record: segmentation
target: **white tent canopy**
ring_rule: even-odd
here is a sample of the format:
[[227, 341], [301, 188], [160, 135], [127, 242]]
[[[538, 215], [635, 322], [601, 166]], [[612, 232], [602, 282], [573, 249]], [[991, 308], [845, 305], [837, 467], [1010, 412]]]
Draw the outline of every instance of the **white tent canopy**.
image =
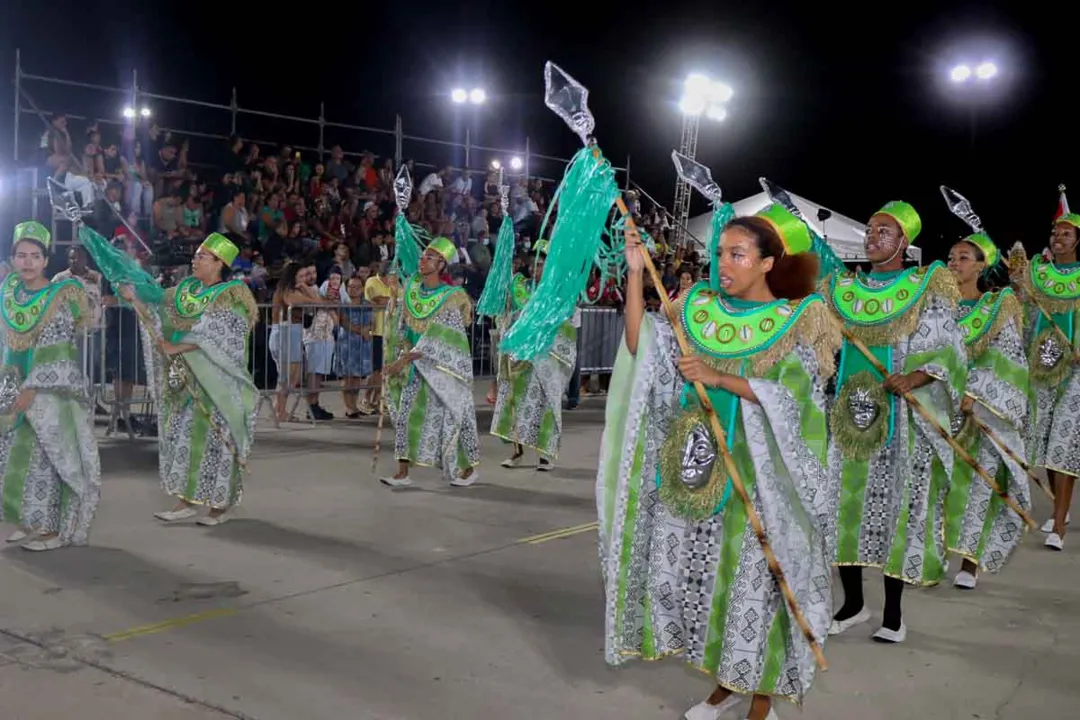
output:
[[[818, 220], [818, 212], [823, 206], [790, 192], [790, 197], [814, 230], [823, 237], [842, 260], [849, 262], [865, 262], [864, 248], [865, 224], [830, 210], [831, 216], [824, 222]], [[772, 202], [767, 192], [761, 192], [733, 203], [733, 207], [737, 216], [751, 215], [763, 209]], [[707, 242], [712, 211], [692, 218], [688, 222], [688, 231], [703, 242]], [[921, 263], [921, 249], [912, 246], [907, 252], [908, 258]]]

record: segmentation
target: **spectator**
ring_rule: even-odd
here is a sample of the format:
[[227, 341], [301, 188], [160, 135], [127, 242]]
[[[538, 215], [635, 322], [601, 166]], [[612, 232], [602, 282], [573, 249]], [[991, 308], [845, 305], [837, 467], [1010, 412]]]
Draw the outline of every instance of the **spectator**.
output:
[[102, 298], [102, 275], [89, 267], [89, 257], [85, 248], [79, 244], [71, 247], [68, 253], [69, 265], [67, 269], [56, 274], [52, 279], [53, 284], [69, 279], [76, 279], [82, 286], [86, 294], [91, 317], [85, 342], [82, 333], [76, 334], [87, 380], [91, 384], [99, 382], [97, 369], [102, 330], [104, 326]]
[[142, 144], [137, 140], [133, 142], [131, 158], [124, 157], [121, 161], [125, 178], [125, 200], [129, 214], [129, 224], [135, 226], [140, 218], [150, 215], [154, 200], [153, 186], [142, 155]]
[[421, 183], [419, 190], [420, 196], [426, 200], [431, 193], [436, 190], [441, 190], [444, 186], [444, 179], [450, 175], [450, 168], [445, 168], [437, 172], [433, 172], [426, 176]]
[[87, 219], [87, 224], [104, 237], [112, 237], [117, 227], [121, 225], [120, 217], [122, 192], [120, 184], [115, 182], [108, 185], [103, 196], [94, 202], [92, 217]]
[[188, 188], [182, 210], [182, 227], [186, 229], [185, 237], [192, 240], [196, 239], [200, 240], [206, 236], [206, 217], [197, 185], [192, 185]]
[[154, 202], [153, 209], [153, 220], [155, 233], [170, 241], [180, 237], [186, 237], [188, 230], [183, 225], [183, 212], [180, 194], [177, 190], [170, 189], [168, 193]]
[[231, 200], [222, 210], [220, 218], [219, 232], [223, 233], [238, 246], [251, 245], [251, 236], [248, 231], [249, 217], [245, 203], [246, 196], [242, 188], [234, 188]]
[[150, 174], [156, 197], [164, 196], [166, 190], [174, 187], [187, 175], [179, 168], [178, 151], [177, 145], [166, 144], [157, 153], [150, 168]]
[[328, 180], [336, 179], [339, 186], [345, 182], [349, 176], [349, 169], [345, 161], [343, 150], [339, 145], [335, 145], [331, 150], [331, 156], [325, 167], [325, 174]]
[[53, 116], [50, 127], [42, 137], [41, 144], [46, 170], [51, 178], [66, 189], [79, 195], [83, 208], [90, 208], [94, 198], [93, 185], [76, 158], [73, 154], [71, 138], [67, 128], [67, 116], [61, 113]]

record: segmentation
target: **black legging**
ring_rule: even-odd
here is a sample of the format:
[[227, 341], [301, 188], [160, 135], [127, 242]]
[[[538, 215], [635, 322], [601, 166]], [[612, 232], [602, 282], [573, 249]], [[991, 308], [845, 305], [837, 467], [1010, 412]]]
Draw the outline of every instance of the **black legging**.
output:
[[[844, 592], [844, 604], [833, 618], [839, 621], [848, 619], [859, 613], [864, 608], [864, 600], [862, 580], [862, 566], [841, 566], [838, 571]], [[891, 630], [899, 630], [902, 622], [901, 603], [904, 581], [893, 577], [885, 576], [883, 585], [885, 597], [882, 626]]]

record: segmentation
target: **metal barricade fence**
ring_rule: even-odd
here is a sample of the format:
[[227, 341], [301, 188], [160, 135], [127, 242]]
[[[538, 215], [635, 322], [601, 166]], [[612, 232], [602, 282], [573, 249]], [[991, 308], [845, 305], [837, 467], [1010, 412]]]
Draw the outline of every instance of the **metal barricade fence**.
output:
[[[318, 407], [320, 393], [342, 392], [347, 412], [376, 413], [381, 369], [382, 335], [376, 335], [378, 315], [385, 315], [385, 308], [361, 303], [294, 305], [276, 308], [271, 304], [261, 304], [249, 343], [249, 369], [259, 393], [259, 412], [264, 418], [267, 404], [274, 420], [289, 418], [318, 420], [317, 411], [308, 410], [296, 417], [302, 399]], [[128, 307], [106, 306], [100, 326], [89, 328], [78, 338], [84, 372], [97, 415], [108, 420], [107, 436], [121, 429], [131, 438], [156, 436], [156, 413], [145, 367], [143, 340], [135, 313]], [[608, 374], [612, 369], [623, 331], [623, 314], [618, 309], [583, 307], [580, 314], [578, 365], [581, 374]], [[476, 380], [494, 377], [497, 367], [497, 343], [492, 320], [477, 316], [468, 331]]]

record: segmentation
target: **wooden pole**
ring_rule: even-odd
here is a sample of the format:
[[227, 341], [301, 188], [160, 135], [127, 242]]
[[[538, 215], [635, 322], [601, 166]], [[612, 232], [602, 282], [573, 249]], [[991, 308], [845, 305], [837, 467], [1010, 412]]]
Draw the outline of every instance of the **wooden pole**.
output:
[[[702, 382], [693, 382], [699, 403], [706, 413], [734, 489], [745, 507], [748, 521], [753, 529], [771, 571], [774, 576], [793, 617], [810, 645], [818, 665], [823, 671], [829, 669], [822, 648], [800, 608], [772, 549], [760, 518], [746, 489], [734, 460], [727, 447], [726, 436]], [[646, 247], [641, 243], [639, 247], [643, 258], [645, 267], [653, 281], [666, 313], [672, 320], [672, 326], [682, 354], [689, 357], [692, 353], [688, 340], [680, 323], [676, 321], [673, 304], [667, 294], [661, 291], [663, 286], [659, 275]], [[636, 231], [635, 225], [621, 195], [616, 200], [617, 209], [624, 216], [628, 228]], [[594, 148], [594, 156], [599, 158], [599, 150]]]
[[[1016, 502], [1001, 489], [985, 469], [978, 465], [977, 461], [956, 441], [946, 429], [942, 427], [923, 405], [909, 392], [905, 392], [902, 396], [909, 406], [925, 419], [949, 445], [955, 453], [977, 473], [1005, 503], [1033, 529], [1038, 527], [1034, 521]], [[859, 350], [875, 369], [885, 377], [889, 377], [890, 373], [872, 353], [863, 342], [854, 336], [848, 328], [842, 326], [842, 331], [845, 337], [855, 348]]]
[[971, 419], [978, 429], [990, 439], [994, 443], [1011, 459], [1019, 465], [1042, 491], [1053, 501], [1055, 496], [1050, 490], [1043, 485], [1027, 463], [1008, 447], [1008, 446], [989, 425], [988, 425], [971, 414]]

